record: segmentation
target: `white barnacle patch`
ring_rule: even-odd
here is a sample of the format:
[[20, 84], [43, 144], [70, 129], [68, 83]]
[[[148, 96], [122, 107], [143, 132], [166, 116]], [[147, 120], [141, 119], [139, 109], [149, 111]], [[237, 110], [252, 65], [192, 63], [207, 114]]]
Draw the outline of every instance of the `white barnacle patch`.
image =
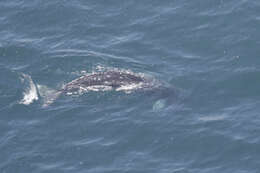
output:
[[112, 87], [111, 86], [101, 85], [95, 85], [93, 86], [88, 86], [86, 89], [89, 91], [107, 91], [112, 90]]
[[71, 92], [67, 92], [66, 95], [73, 95], [73, 93]]
[[123, 85], [116, 89], [116, 91], [123, 91], [127, 93], [128, 93], [134, 90], [142, 88], [143, 84], [141, 81], [140, 83], [126, 84]]

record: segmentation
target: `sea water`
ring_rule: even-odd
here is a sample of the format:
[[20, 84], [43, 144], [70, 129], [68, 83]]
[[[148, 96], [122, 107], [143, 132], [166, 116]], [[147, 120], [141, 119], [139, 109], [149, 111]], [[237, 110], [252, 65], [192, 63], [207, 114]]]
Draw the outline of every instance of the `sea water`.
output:
[[[85, 173], [123, 172], [186, 173], [258, 173], [260, 169], [260, 67], [260, 33], [260, 2], [256, 0], [231, 0], [189, 1], [185, 0], [143, 1], [106, 1], [80, 0], [72, 1], [56, 0], [48, 1], [0, 0], [0, 173], [76, 172]], [[151, 76], [166, 88], [172, 88], [172, 90], [127, 93], [119, 91], [90, 92], [72, 96], [61, 96], [53, 101], [51, 105], [43, 107], [45, 100], [69, 82], [83, 75], [111, 68], [120, 69]]]

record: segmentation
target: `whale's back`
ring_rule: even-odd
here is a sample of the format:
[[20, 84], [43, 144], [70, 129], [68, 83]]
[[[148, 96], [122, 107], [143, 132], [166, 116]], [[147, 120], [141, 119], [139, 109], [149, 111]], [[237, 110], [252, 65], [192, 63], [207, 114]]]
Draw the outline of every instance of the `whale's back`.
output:
[[106, 71], [108, 72], [103, 72], [95, 73], [83, 76], [76, 79], [66, 84], [62, 91], [65, 93], [71, 93], [76, 92], [79, 90], [83, 90], [87, 91], [94, 90], [99, 91], [102, 89], [111, 89], [120, 90], [124, 88], [126, 88], [130, 86], [137, 86], [140, 88], [145, 86], [149, 83], [147, 79], [143, 76], [128, 72], [116, 71]]

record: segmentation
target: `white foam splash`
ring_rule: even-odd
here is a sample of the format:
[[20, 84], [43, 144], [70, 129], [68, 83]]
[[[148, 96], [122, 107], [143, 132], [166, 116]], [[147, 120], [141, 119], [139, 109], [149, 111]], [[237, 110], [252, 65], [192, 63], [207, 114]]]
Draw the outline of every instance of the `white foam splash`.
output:
[[22, 78], [20, 78], [23, 83], [26, 82], [28, 83], [28, 86], [26, 86], [25, 91], [23, 93], [23, 98], [24, 99], [20, 100], [19, 104], [29, 105], [30, 104], [34, 102], [34, 101], [39, 99], [37, 92], [36, 86], [35, 85], [33, 81], [32, 80], [31, 76], [24, 74], [22, 74]]

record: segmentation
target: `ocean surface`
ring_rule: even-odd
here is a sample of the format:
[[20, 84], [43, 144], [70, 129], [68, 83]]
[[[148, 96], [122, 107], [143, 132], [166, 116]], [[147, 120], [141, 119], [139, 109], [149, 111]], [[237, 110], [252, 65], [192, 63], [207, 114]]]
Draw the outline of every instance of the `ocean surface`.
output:
[[[0, 0], [0, 173], [212, 173], [260, 173], [260, 16], [260, 1], [256, 0], [195, 0], [167, 0], [161, 1], [145, 0], [141, 1], [135, 0], [126, 1], [84, 0], [67, 1], [63, 0], [42, 1], [38, 0], [27, 1], [23, 0]], [[63, 95], [55, 99], [47, 106], [43, 105], [69, 82], [81, 76], [108, 70], [121, 70], [150, 77], [160, 83], [161, 91], [151, 89], [149, 92], [144, 90], [124, 92], [120, 91], [95, 91], [76, 94], [71, 96]]]

